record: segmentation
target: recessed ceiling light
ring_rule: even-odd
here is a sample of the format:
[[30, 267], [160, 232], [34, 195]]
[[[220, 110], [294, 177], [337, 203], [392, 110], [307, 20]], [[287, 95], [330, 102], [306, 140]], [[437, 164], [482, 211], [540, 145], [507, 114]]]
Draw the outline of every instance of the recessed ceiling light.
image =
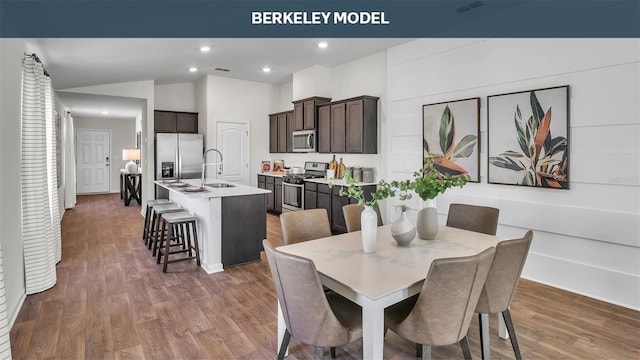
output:
[[107, 115], [108, 113], [108, 111], [104, 110], [101, 112], [103, 115]]
[[271, 70], [271, 68], [267, 67], [263, 67], [262, 71], [266, 73], [269, 73]]
[[207, 52], [211, 50], [212, 49], [208, 46], [202, 46], [200, 49], [201, 52]]
[[190, 70], [188, 71], [192, 72], [196, 72], [199, 70], [195, 67], [192, 67], [188, 69]]
[[328, 47], [328, 43], [323, 41], [321, 42], [319, 42], [318, 45], [319, 48], [326, 48]]

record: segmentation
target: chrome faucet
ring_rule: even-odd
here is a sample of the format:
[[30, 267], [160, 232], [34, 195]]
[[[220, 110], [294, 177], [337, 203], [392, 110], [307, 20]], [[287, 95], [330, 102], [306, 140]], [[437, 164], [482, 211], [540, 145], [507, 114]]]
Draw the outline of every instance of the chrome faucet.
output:
[[[218, 174], [222, 174], [223, 170], [223, 160], [222, 153], [218, 150], [214, 148], [213, 148], [206, 150], [203, 155], [202, 175], [201, 180], [201, 187], [204, 187], [205, 183], [205, 178], [206, 166], [218, 166], [219, 168]], [[214, 151], [218, 153], [220, 156], [220, 162], [218, 163], [206, 163], [206, 157], [208, 152], [211, 152], [209, 151]]]

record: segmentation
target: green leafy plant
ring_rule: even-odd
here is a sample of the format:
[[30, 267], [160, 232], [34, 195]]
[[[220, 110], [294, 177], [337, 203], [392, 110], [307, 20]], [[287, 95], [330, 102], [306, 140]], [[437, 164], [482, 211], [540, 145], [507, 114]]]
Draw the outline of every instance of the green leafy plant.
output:
[[414, 179], [411, 183], [411, 187], [416, 194], [423, 200], [433, 199], [438, 195], [445, 192], [448, 189], [452, 187], [462, 187], [470, 180], [469, 176], [465, 174], [454, 176], [448, 174], [443, 174], [435, 167], [435, 158], [433, 154], [429, 154], [424, 161], [424, 167], [414, 173]]
[[566, 189], [568, 185], [567, 178], [568, 158], [566, 137], [560, 136], [553, 138], [550, 131], [551, 117], [551, 106], [545, 114], [533, 90], [530, 94], [530, 103], [532, 110], [532, 114], [527, 121], [523, 121], [522, 114], [519, 105], [516, 105], [514, 119], [517, 139], [521, 152], [509, 150], [488, 159], [491, 165], [523, 173], [519, 184], [525, 185], [558, 188]]
[[[399, 200], [405, 201], [411, 199], [414, 192], [423, 200], [431, 199], [435, 198], [438, 194], [444, 193], [446, 189], [456, 186], [461, 187], [465, 185], [471, 178], [467, 175], [461, 175], [453, 176], [449, 174], [443, 174], [439, 172], [434, 163], [434, 155], [431, 154], [424, 159], [425, 166], [414, 174], [414, 179], [388, 182], [381, 180], [378, 182], [376, 191], [372, 192], [370, 198], [366, 198], [363, 188], [359, 185], [357, 181], [351, 177], [348, 171], [345, 174], [344, 178], [346, 185], [342, 185], [339, 194], [342, 196], [347, 196], [357, 200], [359, 205], [378, 207], [378, 202], [387, 198], [397, 196]], [[404, 212], [409, 208], [403, 204], [399, 208]], [[329, 182], [330, 189], [336, 184]]]
[[[347, 196], [356, 200], [358, 205], [363, 206], [370, 206], [374, 208], [378, 208], [378, 202], [387, 198], [395, 196], [396, 192], [396, 188], [400, 186], [398, 182], [387, 183], [384, 179], [378, 182], [376, 191], [371, 193], [371, 197], [367, 199], [363, 189], [356, 180], [351, 177], [349, 171], [346, 171], [344, 177], [346, 185], [341, 185], [339, 194], [342, 196]], [[335, 184], [329, 181], [329, 188], [333, 187]]]
[[428, 142], [423, 138], [423, 145], [425, 153], [433, 155], [433, 165], [441, 174], [455, 176], [468, 174], [467, 170], [463, 168], [455, 163], [456, 159], [468, 157], [473, 153], [477, 140], [477, 136], [469, 134], [465, 136], [456, 144], [456, 136], [454, 115], [447, 104], [444, 110], [441, 119], [439, 131], [439, 142], [441, 153], [433, 153], [430, 149]]

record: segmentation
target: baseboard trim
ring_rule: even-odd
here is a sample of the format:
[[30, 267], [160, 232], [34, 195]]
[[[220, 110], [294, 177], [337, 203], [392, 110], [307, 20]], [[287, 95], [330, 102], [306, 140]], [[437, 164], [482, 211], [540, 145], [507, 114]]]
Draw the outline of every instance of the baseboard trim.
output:
[[13, 326], [22, 307], [26, 299], [26, 295], [27, 294], [23, 293], [20, 298], [16, 307], [10, 319], [9, 320], [9, 329], [12, 329]]

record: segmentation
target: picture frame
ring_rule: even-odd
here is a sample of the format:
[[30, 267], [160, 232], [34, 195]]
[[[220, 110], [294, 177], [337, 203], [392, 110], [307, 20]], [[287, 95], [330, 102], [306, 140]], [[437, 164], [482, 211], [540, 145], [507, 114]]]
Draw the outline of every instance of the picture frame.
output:
[[488, 136], [488, 183], [501, 184], [560, 189], [569, 189], [569, 85], [514, 92], [489, 96], [487, 100]]
[[423, 105], [423, 122], [423, 161], [431, 153], [434, 157], [434, 166], [441, 174], [454, 176], [469, 175], [471, 182], [480, 182], [480, 97], [470, 98]]
[[261, 163], [261, 167], [262, 173], [266, 173], [271, 172], [271, 161], [262, 161]]

